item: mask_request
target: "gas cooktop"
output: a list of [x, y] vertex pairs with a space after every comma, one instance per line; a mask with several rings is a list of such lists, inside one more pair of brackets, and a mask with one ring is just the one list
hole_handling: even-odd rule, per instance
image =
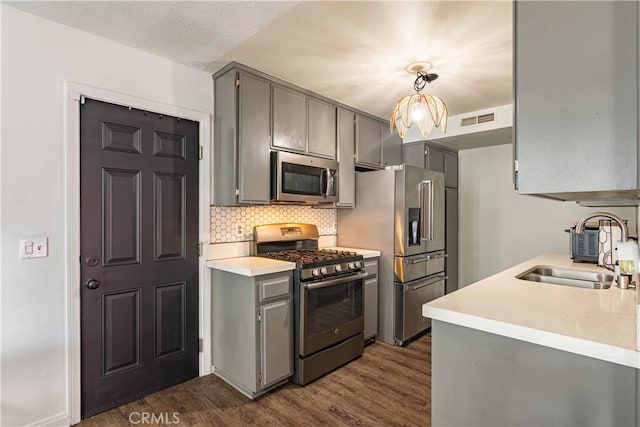
[[326, 249], [299, 249], [295, 250], [290, 250], [270, 252], [260, 255], [266, 257], [286, 261], [294, 262], [298, 264], [307, 264], [322, 263], [325, 261], [347, 261], [350, 259], [361, 259], [356, 252]]

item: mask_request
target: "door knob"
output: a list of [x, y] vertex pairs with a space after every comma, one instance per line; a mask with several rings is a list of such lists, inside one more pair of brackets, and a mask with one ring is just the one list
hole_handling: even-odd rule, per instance
[[98, 280], [94, 279], [89, 279], [86, 283], [86, 287], [90, 289], [95, 289], [99, 288], [100, 284], [100, 283]]

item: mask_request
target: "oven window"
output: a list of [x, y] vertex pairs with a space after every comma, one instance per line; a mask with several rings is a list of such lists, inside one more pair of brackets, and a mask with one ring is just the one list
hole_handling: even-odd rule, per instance
[[342, 284], [309, 290], [307, 297], [307, 305], [306, 334], [310, 336], [340, 327], [344, 324], [360, 318], [363, 314], [362, 278]]
[[322, 196], [323, 187], [326, 186], [321, 168], [282, 162], [282, 192], [291, 194], [312, 195]]

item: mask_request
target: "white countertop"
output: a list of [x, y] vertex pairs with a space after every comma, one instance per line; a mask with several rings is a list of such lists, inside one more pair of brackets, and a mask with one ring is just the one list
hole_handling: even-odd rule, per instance
[[321, 248], [321, 249], [325, 249], [338, 250], [355, 252], [356, 254], [361, 255], [366, 259], [367, 258], [379, 257], [381, 254], [381, 252], [377, 250], [362, 249], [356, 248], [351, 248], [334, 246], [332, 247]]
[[257, 257], [249, 256], [247, 257], [241, 257], [211, 260], [206, 263], [207, 267], [246, 276], [255, 276], [293, 270], [297, 264], [291, 262], [283, 261], [262, 257]]
[[433, 301], [423, 305], [422, 313], [425, 317], [570, 352], [640, 369], [640, 353], [636, 351], [636, 320], [635, 289], [623, 290], [613, 286], [605, 291], [534, 282], [515, 278], [519, 274], [536, 265], [547, 265], [586, 270], [607, 271], [592, 264], [573, 263], [566, 254], [550, 254], [537, 257]]

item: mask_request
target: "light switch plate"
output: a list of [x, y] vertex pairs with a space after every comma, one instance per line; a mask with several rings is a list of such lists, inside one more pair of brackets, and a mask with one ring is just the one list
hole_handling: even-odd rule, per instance
[[19, 239], [19, 257], [22, 259], [48, 257], [48, 241], [47, 237], [36, 237], [32, 238]]

